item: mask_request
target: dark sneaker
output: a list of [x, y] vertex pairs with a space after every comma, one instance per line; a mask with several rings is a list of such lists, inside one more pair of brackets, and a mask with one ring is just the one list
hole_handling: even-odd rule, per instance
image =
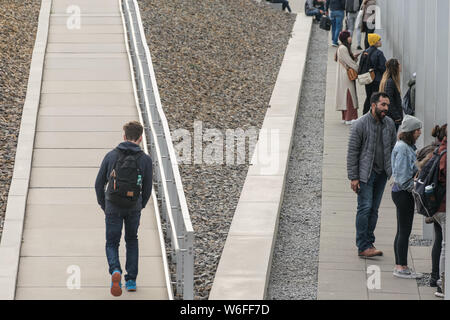
[[437, 283], [437, 279], [433, 278], [430, 278], [430, 282], [429, 283], [430, 287], [438, 287]]
[[136, 281], [134, 280], [128, 280], [125, 285], [128, 292], [132, 292], [136, 291]]
[[116, 297], [121, 295], [122, 293], [122, 291], [121, 286], [122, 288], [121, 279], [121, 272], [117, 270], [112, 273], [111, 281], [112, 279], [111, 286], [111, 294]]

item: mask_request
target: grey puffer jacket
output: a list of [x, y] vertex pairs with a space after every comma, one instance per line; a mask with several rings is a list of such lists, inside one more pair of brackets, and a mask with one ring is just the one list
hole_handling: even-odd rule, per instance
[[[369, 112], [354, 122], [352, 126], [349, 140], [347, 158], [347, 171], [349, 180], [359, 180], [364, 183], [367, 183], [373, 168], [373, 164], [375, 156], [376, 144], [377, 122], [371, 114], [371, 112]], [[391, 158], [391, 154], [397, 140], [394, 122], [391, 118], [385, 117], [381, 122], [381, 128], [384, 151], [384, 169], [389, 179], [392, 174]]]

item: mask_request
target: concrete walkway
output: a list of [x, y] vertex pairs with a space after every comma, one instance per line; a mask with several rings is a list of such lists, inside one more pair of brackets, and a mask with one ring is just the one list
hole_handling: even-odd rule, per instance
[[[97, 204], [93, 186], [99, 166], [104, 155], [122, 140], [122, 126], [125, 122], [138, 119], [120, 9], [118, 0], [53, 0], [51, 14], [34, 148], [31, 175], [26, 206], [26, 212], [15, 299], [113, 299], [109, 292], [110, 281], [105, 254], [105, 236], [104, 215]], [[142, 214], [139, 236], [140, 251], [138, 289], [137, 293], [124, 293], [120, 299], [168, 299], [158, 230], [152, 200]], [[67, 8], [74, 5], [81, 8], [81, 29], [67, 29]], [[70, 289], [71, 280], [79, 269], [81, 289]], [[125, 274], [124, 243], [122, 236], [121, 247], [121, 262]]]
[[[394, 256], [393, 243], [396, 231], [396, 217], [395, 206], [391, 198], [391, 180], [387, 184], [380, 210], [378, 224], [375, 232], [376, 240], [376, 247], [384, 252], [384, 256], [366, 260], [358, 257], [355, 239], [356, 196], [350, 188], [350, 183], [347, 178], [346, 165], [347, 145], [350, 127], [341, 123], [341, 114], [335, 110], [336, 63], [333, 58], [337, 48], [330, 47], [329, 51], [327, 79], [327, 91], [325, 117], [323, 171], [322, 204], [318, 288], [318, 299], [361, 299], [365, 300], [392, 299], [434, 299], [435, 288], [423, 287], [418, 286], [416, 280], [394, 278], [392, 274], [394, 266]], [[431, 273], [431, 247], [410, 247], [408, 263], [419, 272]], [[381, 288], [372, 290], [367, 287], [367, 278], [373, 274], [365, 272], [369, 266], [378, 266], [381, 271]], [[415, 215], [414, 224], [412, 234], [422, 235], [422, 216]], [[365, 96], [364, 87], [358, 86], [359, 100], [359, 115], [361, 115]]]

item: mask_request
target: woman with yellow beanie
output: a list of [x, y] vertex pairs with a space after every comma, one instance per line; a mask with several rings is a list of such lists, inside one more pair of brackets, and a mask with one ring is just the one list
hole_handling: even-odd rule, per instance
[[365, 56], [368, 57], [369, 61], [370, 68], [374, 70], [375, 74], [375, 78], [373, 82], [365, 86], [366, 92], [366, 99], [364, 105], [363, 114], [367, 113], [370, 109], [370, 99], [373, 93], [379, 91], [380, 84], [383, 75], [386, 70], [386, 59], [383, 52], [378, 49], [381, 45], [381, 36], [375, 33], [373, 33], [368, 35], [368, 39], [370, 47], [363, 52], [361, 62]]

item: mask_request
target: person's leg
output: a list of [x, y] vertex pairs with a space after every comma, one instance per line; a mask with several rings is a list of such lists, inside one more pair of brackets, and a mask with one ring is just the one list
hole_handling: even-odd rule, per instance
[[446, 213], [444, 212], [439, 212], [434, 215], [434, 218], [439, 224], [441, 226], [443, 239], [442, 243], [440, 261], [439, 271], [441, 280], [442, 280], [442, 290], [444, 293], [445, 283], [445, 254], [446, 234], [445, 224], [446, 222]]
[[117, 213], [112, 213], [110, 212], [105, 214], [106, 236], [106, 244], [105, 248], [106, 250], [106, 254], [109, 266], [109, 273], [112, 274], [115, 270], [119, 270], [122, 274], [119, 257], [119, 247], [120, 241], [123, 222], [123, 218]]
[[127, 273], [125, 276], [125, 281], [132, 280], [136, 280], [138, 273], [138, 262], [139, 258], [138, 239], [138, 230], [140, 222], [140, 218], [141, 214], [139, 211], [135, 211], [128, 214], [125, 218], [125, 231], [126, 253], [126, 269]]
[[360, 26], [359, 28], [356, 28], [357, 43], [357, 47], [361, 47], [362, 34]]
[[337, 20], [336, 11], [331, 11], [330, 14], [331, 23], [332, 27], [331, 32], [332, 39], [332, 43], [336, 45], [337, 43], [337, 39], [335, 39], [335, 33]]
[[378, 216], [378, 212], [379, 208], [383, 195], [387, 181], [387, 176], [384, 172], [381, 174], [375, 174], [375, 178], [373, 186], [373, 194], [372, 209], [369, 217], [368, 232], [368, 238], [372, 247], [375, 242], [375, 237], [374, 232], [377, 224]]
[[355, 26], [356, 19], [357, 15], [357, 13], [348, 13], [347, 18], [347, 28], [350, 33], [351, 36], [353, 37]]
[[376, 175], [373, 172], [367, 183], [360, 182], [360, 189], [358, 193], [358, 201], [356, 220], [356, 244], [360, 253], [371, 247], [371, 244], [369, 240], [368, 225], [369, 227], [369, 218], [371, 213], [373, 201], [373, 186]]
[[364, 114], [366, 114], [368, 112], [369, 112], [371, 106], [370, 101], [370, 99], [373, 93], [378, 91], [380, 83], [376, 81], [374, 81], [368, 85], [365, 86], [366, 92], [366, 99], [364, 104], [363, 113]]
[[345, 15], [344, 11], [341, 10], [336, 12], [337, 13], [336, 20], [336, 27], [334, 37], [335, 37], [335, 41], [336, 45], [338, 43], [339, 35], [342, 30], [343, 26], [343, 22]]
[[282, 5], [282, 9], [283, 11], [287, 8], [290, 13], [292, 12], [290, 6], [289, 7], [289, 2], [287, 0], [283, 0]]
[[404, 191], [399, 191], [396, 206], [398, 206], [399, 216], [399, 237], [397, 245], [398, 255], [399, 260], [397, 265], [404, 266], [408, 266], [408, 258], [407, 260], [408, 252], [409, 240], [412, 228], [414, 215], [414, 200], [411, 193]]
[[431, 257], [432, 259], [432, 269], [430, 282], [434, 287], [436, 284], [436, 282], [439, 278], [439, 268], [441, 252], [442, 240], [443, 240], [442, 233], [442, 229], [439, 223], [435, 222], [433, 223], [434, 227], [434, 240], [433, 244]]
[[398, 248], [398, 243], [400, 232], [400, 223], [399, 218], [400, 220], [399, 207], [399, 201], [398, 192], [391, 192], [392, 198], [393, 201], [396, 206], [397, 227], [396, 235], [394, 241], [394, 251], [395, 261], [395, 265], [399, 265], [399, 261]]

